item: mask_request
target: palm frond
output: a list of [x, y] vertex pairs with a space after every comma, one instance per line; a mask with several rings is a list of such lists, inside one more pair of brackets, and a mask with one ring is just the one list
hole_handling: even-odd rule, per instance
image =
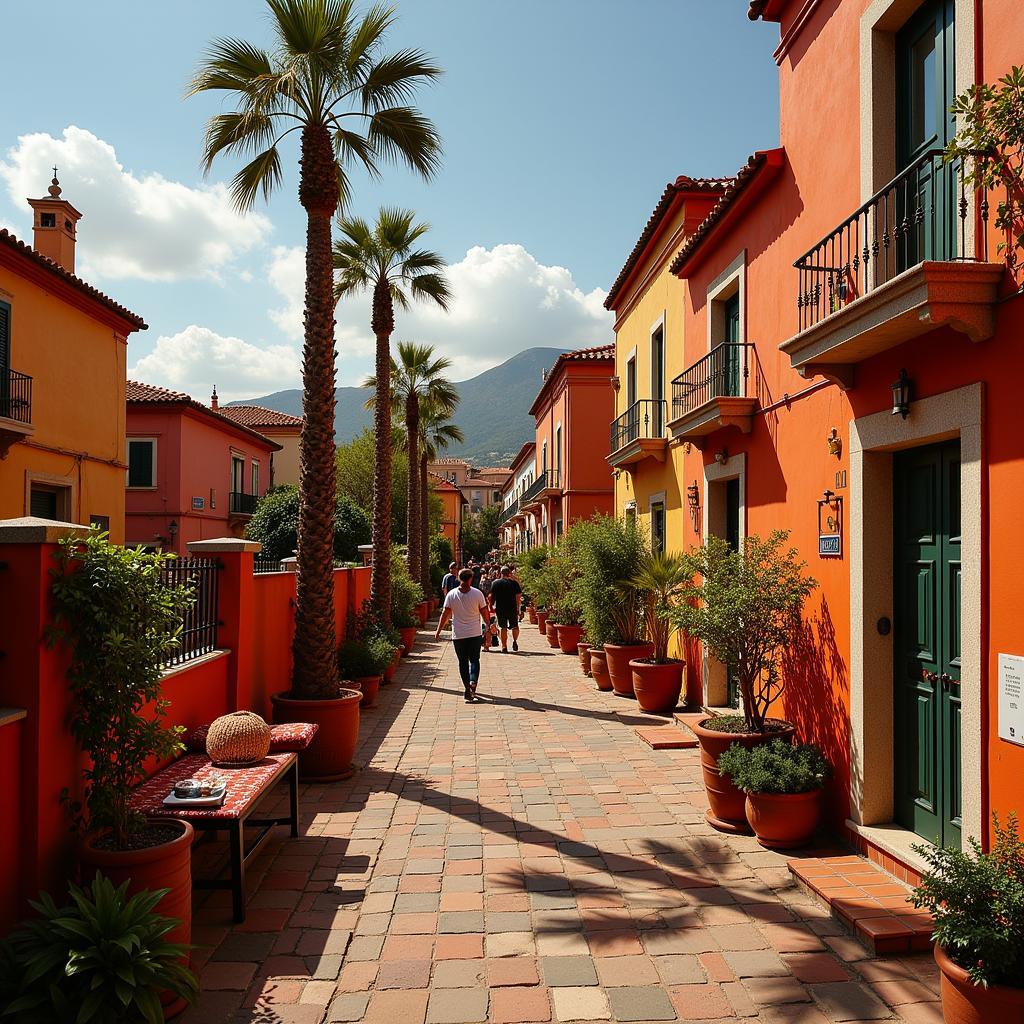
[[367, 137], [378, 153], [389, 162], [405, 164], [425, 178], [430, 179], [440, 168], [442, 149], [440, 136], [432, 122], [416, 109], [408, 106], [395, 106], [375, 112], [370, 119]]
[[186, 97], [205, 91], [227, 90], [239, 92], [244, 95], [252, 89], [253, 83], [264, 77], [272, 77], [275, 71], [271, 57], [267, 52], [242, 40], [231, 38], [220, 38], [213, 41], [205, 57], [201, 60], [193, 77], [186, 90]]
[[430, 299], [447, 312], [449, 308], [452, 296], [448, 282], [444, 275], [435, 273], [426, 273], [412, 277], [409, 283], [410, 292], [413, 298], [419, 300]]
[[251, 209], [258, 194], [262, 193], [266, 200], [276, 187], [280, 185], [282, 177], [279, 151], [276, 144], [258, 155], [236, 173], [231, 182], [230, 190], [236, 206], [239, 210], [244, 211]]
[[363, 110], [367, 112], [379, 111], [389, 107], [409, 105], [414, 98], [418, 87], [424, 83], [436, 80], [443, 72], [423, 51], [415, 49], [405, 49], [389, 55], [372, 64], [365, 70], [360, 91]]
[[372, 6], [355, 28], [349, 41], [346, 66], [347, 73], [350, 81], [365, 81], [372, 67], [373, 54], [379, 47], [384, 35], [395, 20], [395, 8], [380, 3]]
[[208, 120], [205, 131], [203, 148], [204, 152], [203, 162], [204, 172], [209, 172], [216, 157], [223, 152], [229, 153], [238, 151], [256, 153], [274, 141], [275, 125], [273, 116], [249, 110], [214, 115]]

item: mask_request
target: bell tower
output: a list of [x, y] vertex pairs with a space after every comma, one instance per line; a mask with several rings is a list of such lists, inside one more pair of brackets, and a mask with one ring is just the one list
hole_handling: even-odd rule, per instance
[[74, 274], [77, 223], [82, 215], [67, 201], [61, 198], [62, 191], [57, 176], [57, 168], [53, 167], [54, 175], [46, 197], [27, 200], [34, 212], [34, 247], [36, 251], [58, 264], [68, 271]]

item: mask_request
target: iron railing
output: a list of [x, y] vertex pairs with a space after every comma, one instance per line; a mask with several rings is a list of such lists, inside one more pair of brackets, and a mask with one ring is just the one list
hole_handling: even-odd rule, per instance
[[254, 556], [253, 568], [254, 574], [270, 573], [281, 571], [281, 564], [280, 560], [264, 556], [258, 554]]
[[180, 664], [217, 650], [218, 608], [218, 577], [221, 564], [214, 558], [191, 557], [170, 559], [161, 566], [160, 572], [161, 582], [168, 586], [186, 585], [191, 588], [194, 600], [184, 614], [179, 647], [164, 663], [165, 668]]
[[0, 369], [0, 418], [6, 418], [27, 424], [31, 424], [32, 377], [10, 369]]
[[233, 491], [229, 493], [229, 514], [250, 515], [254, 513], [259, 499], [257, 495]]
[[519, 506], [519, 500], [515, 499], [507, 506], [503, 509], [499, 519], [499, 526], [505, 523], [510, 519], [517, 514]]
[[525, 507], [530, 501], [534, 499], [542, 492], [549, 489], [560, 490], [559, 480], [561, 476], [557, 470], [548, 469], [540, 473], [537, 478], [523, 494], [519, 500], [521, 505]]
[[[970, 205], [963, 161], [945, 162], [942, 150], [932, 150], [889, 182], [831, 232], [793, 263], [799, 273], [798, 304], [799, 330], [806, 330], [857, 298], [869, 293], [920, 262], [988, 261], [989, 198], [987, 192], [978, 193], [978, 220], [969, 219]], [[973, 154], [971, 164], [989, 159], [985, 154]]]
[[641, 438], [660, 438], [664, 436], [666, 402], [662, 400], [645, 400], [637, 400], [624, 413], [611, 423], [610, 436], [610, 452], [616, 452], [628, 444]]
[[750, 343], [723, 343], [716, 346], [704, 357], [684, 371], [672, 381], [672, 419], [677, 419], [720, 397], [748, 397], [748, 381], [754, 346]]

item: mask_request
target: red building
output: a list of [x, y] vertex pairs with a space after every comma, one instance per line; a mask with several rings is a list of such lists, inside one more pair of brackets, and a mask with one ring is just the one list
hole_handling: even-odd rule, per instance
[[229, 536], [242, 536], [258, 500], [271, 484], [271, 455], [282, 447], [254, 430], [206, 406], [187, 395], [144, 383], [127, 381], [127, 443], [126, 542], [183, 552], [190, 541]]

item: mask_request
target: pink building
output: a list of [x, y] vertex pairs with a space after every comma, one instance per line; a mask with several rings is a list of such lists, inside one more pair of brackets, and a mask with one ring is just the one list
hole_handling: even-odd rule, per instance
[[183, 552], [190, 541], [229, 536], [242, 536], [259, 497], [270, 487], [273, 454], [282, 447], [258, 432], [221, 414], [187, 395], [140, 382], [127, 381], [127, 442], [126, 543]]

